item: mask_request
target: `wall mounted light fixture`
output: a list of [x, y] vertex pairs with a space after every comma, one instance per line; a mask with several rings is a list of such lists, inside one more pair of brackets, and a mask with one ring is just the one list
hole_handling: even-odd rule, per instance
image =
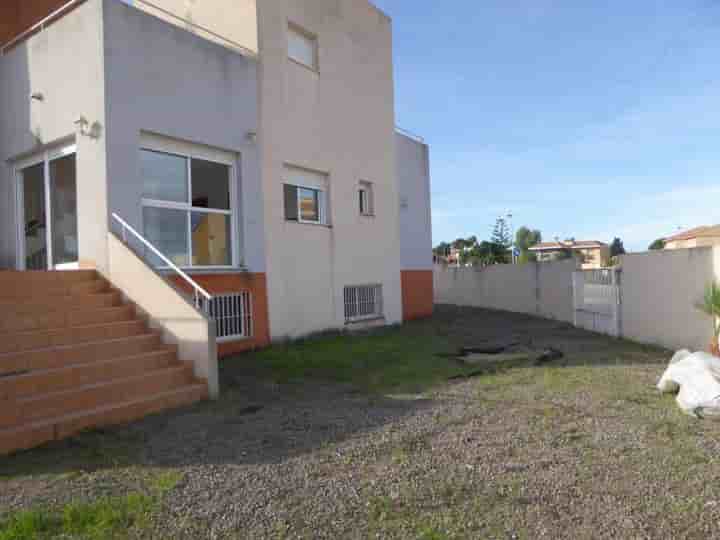
[[99, 122], [93, 122], [91, 126], [89, 122], [85, 117], [81, 115], [78, 119], [74, 122], [78, 129], [80, 135], [90, 137], [88, 138], [98, 139], [100, 136], [102, 128]]

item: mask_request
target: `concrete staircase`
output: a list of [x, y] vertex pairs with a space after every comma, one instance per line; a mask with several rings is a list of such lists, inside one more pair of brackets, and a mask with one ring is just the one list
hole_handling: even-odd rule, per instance
[[120, 292], [111, 288], [94, 270], [61, 272], [0, 272], [0, 455], [64, 438], [88, 428], [128, 422], [156, 412], [193, 403], [208, 397], [208, 384], [195, 378], [191, 366], [178, 361], [176, 348], [163, 343], [159, 332], [149, 329], [144, 320], [138, 318], [132, 305], [124, 304]]

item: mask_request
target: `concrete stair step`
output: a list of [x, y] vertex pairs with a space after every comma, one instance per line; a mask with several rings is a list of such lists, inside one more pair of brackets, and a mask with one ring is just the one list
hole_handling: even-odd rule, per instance
[[0, 310], [0, 340], [4, 339], [2, 334], [36, 331], [47, 331], [79, 326], [85, 326], [133, 320], [135, 316], [135, 311], [132, 305], [118, 305], [120, 306], [80, 308], [47, 311], [38, 309], [34, 312], [16, 313], [4, 313]]
[[192, 365], [178, 361], [178, 347], [164, 344], [159, 331], [149, 329], [145, 320], [137, 316], [134, 305], [124, 303], [122, 293], [114, 289], [94, 271], [48, 272], [0, 272], [0, 455], [67, 437], [85, 429], [133, 421], [148, 415], [208, 398], [207, 383], [195, 378]]
[[193, 383], [173, 388], [167, 391], [135, 399], [105, 405], [71, 414], [57, 416], [40, 421], [8, 429], [0, 429], [0, 455], [35, 447], [48, 442], [65, 438], [87, 429], [127, 423], [162, 411], [189, 405], [208, 398], [207, 385]]
[[159, 331], [146, 331], [146, 333], [124, 338], [105, 340], [67, 346], [60, 346], [43, 349], [5, 354], [0, 354], [0, 375], [15, 374], [37, 370], [61, 368], [72, 365], [106, 360], [160, 350], [166, 347], [162, 342]]
[[193, 376], [192, 366], [183, 364], [146, 372], [130, 377], [120, 378], [88, 385], [79, 386], [66, 390], [16, 399], [18, 409], [17, 414], [19, 423], [29, 423], [40, 420], [95, 409], [109, 404], [130, 401], [161, 393], [196, 382]]
[[124, 378], [132, 377], [145, 372], [182, 365], [178, 359], [176, 348], [170, 346], [165, 349], [127, 357], [122, 357], [109, 360], [75, 365], [54, 369], [38, 370], [21, 375], [0, 377], [0, 400], [7, 399], [13, 400], [43, 394], [47, 394]]
[[0, 271], [0, 289], [6, 286], [13, 286], [20, 285], [24, 286], [35, 285], [60, 284], [69, 284], [76, 283], [98, 279], [98, 273], [94, 270], [53, 271]]
[[57, 301], [51, 299], [55, 297], [72, 295], [96, 293], [108, 290], [109, 286], [105, 280], [99, 279], [94, 280], [66, 283], [58, 283], [54, 282], [44, 283], [20, 284], [10, 284], [0, 287], [0, 302], [7, 302], [11, 300], [18, 300], [36, 298], [47, 299], [48, 303]]
[[25, 314], [34, 314], [46, 312], [50, 312], [65, 311], [69, 309], [83, 309], [100, 308], [118, 306], [122, 305], [122, 296], [119, 291], [111, 290], [108, 290], [97, 293], [57, 296], [49, 299], [41, 296], [24, 299], [20, 302], [16, 300], [10, 301], [7, 299], [0, 298], [0, 312], [6, 313]]
[[5, 334], [0, 337], [0, 354], [4, 354], [42, 349], [59, 346], [65, 346], [134, 336], [142, 334], [147, 331], [146, 323], [141, 319], [130, 320], [108, 323], [74, 327], [45, 331], [35, 331]]

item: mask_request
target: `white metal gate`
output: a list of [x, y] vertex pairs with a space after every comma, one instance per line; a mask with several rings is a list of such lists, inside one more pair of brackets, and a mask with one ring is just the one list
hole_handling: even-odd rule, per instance
[[617, 337], [621, 337], [622, 331], [620, 314], [621, 298], [621, 273], [619, 269], [599, 269], [573, 272], [574, 322], [576, 327]]

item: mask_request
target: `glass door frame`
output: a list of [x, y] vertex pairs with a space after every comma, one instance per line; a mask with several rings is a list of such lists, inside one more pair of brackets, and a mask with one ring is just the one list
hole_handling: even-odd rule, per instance
[[[52, 181], [50, 173], [50, 165], [52, 161], [74, 154], [77, 156], [77, 144], [71, 144], [43, 151], [23, 160], [15, 162], [14, 167], [16, 206], [16, 270], [26, 270], [24, 185], [23, 172], [27, 168], [43, 163], [44, 191], [46, 220], [45, 240], [47, 256], [47, 270], [53, 270], [58, 269], [53, 261], [52, 210], [52, 202], [51, 195]], [[67, 268], [70, 265], [59, 265]]]

